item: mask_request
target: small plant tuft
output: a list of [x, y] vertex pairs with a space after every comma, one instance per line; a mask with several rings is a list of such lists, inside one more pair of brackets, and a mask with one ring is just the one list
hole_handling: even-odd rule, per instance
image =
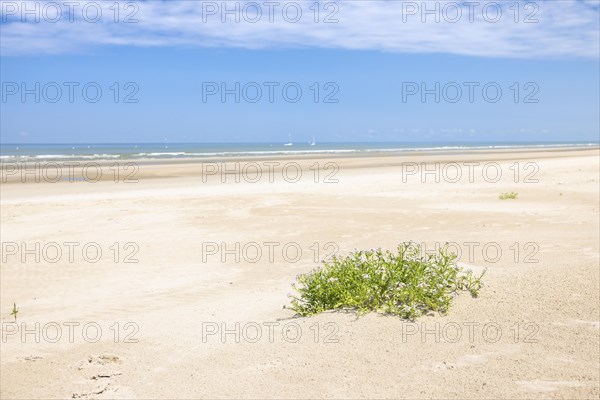
[[17, 320], [17, 315], [19, 311], [16, 305], [16, 303], [13, 303], [13, 308], [11, 314], [12, 315], [13, 315], [16, 323]]
[[354, 308], [360, 314], [375, 311], [399, 316], [411, 320], [433, 311], [444, 313], [448, 311], [452, 301], [459, 291], [469, 291], [473, 297], [477, 296], [483, 284], [481, 280], [485, 271], [478, 277], [474, 276], [472, 271], [465, 271], [455, 263], [456, 255], [447, 253], [447, 246], [436, 254], [422, 255], [420, 246], [408, 242], [398, 246], [396, 253], [380, 250], [356, 251], [345, 257], [334, 257], [331, 262], [324, 262], [323, 266], [308, 273], [297, 276], [297, 282], [292, 286], [298, 295], [292, 297], [291, 308], [301, 316], [313, 315], [329, 310]]
[[508, 192], [500, 194], [499, 199], [503, 200], [512, 199], [516, 199], [518, 195], [518, 193], [516, 192]]

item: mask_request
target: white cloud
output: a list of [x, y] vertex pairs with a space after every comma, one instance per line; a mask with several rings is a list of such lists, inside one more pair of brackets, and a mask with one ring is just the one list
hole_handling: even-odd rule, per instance
[[[119, 23], [114, 22], [113, 2], [102, 2], [102, 16], [97, 23], [86, 22], [82, 16], [84, 0], [75, 9], [75, 22], [68, 22], [68, 9], [61, 1], [63, 16], [57, 23], [47, 22], [56, 15], [47, 2], [28, 1], [29, 10], [38, 7], [41, 22], [35, 23], [32, 15], [27, 15], [28, 22], [21, 22], [22, 1], [2, 1], [1, 50], [3, 56], [84, 52], [99, 46], [176, 46], [221, 47], [256, 49], [271, 48], [323, 48], [357, 50], [374, 50], [405, 53], [441, 53], [488, 57], [532, 58], [557, 57], [599, 58], [599, 7], [597, 1], [559, 0], [525, 1], [520, 3], [517, 23], [512, 1], [502, 3], [502, 16], [493, 24], [496, 2], [480, 1], [471, 8], [464, 3], [447, 0], [435, 2], [379, 0], [320, 2], [319, 22], [315, 24], [314, 1], [280, 2], [273, 10], [273, 22], [269, 21], [269, 2], [257, 1], [263, 14], [258, 23], [247, 22], [256, 16], [256, 8], [247, 1], [228, 1], [227, 6], [232, 9], [238, 4], [242, 12], [236, 13], [240, 21], [235, 23], [236, 14], [223, 14], [222, 2], [178, 1], [147, 1], [133, 2], [139, 9], [122, 9], [128, 2], [120, 2]], [[423, 6], [426, 2], [429, 9], [439, 6], [439, 23], [434, 22], [435, 14], [425, 15]], [[139, 23], [123, 23], [122, 19], [133, 11]], [[288, 22], [295, 16], [296, 4], [302, 9], [302, 16], [297, 23]], [[323, 23], [322, 19], [335, 10], [336, 23]], [[446, 22], [456, 18], [457, 3], [462, 14], [457, 23]], [[95, 14], [94, 6], [88, 6], [87, 15], [92, 19]], [[526, 16], [539, 22], [524, 23]], [[9, 2], [18, 7], [15, 14]], [[288, 11], [283, 13], [284, 5]]]

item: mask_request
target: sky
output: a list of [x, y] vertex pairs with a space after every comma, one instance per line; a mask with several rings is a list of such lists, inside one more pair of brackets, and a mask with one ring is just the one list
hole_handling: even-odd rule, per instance
[[501, 2], [407, 1], [217, 1], [95, 1], [95, 2], [0, 1], [1, 143], [280, 142], [315, 138], [319, 142], [575, 142], [598, 142], [600, 129], [600, 57], [599, 2], [586, 0]]

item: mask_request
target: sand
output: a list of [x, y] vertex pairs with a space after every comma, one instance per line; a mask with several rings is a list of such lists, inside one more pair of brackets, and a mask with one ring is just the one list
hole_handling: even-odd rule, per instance
[[[599, 149], [547, 149], [543, 150], [424, 153], [284, 159], [227, 160], [239, 163], [241, 174], [229, 173], [223, 184], [220, 160], [210, 166], [199, 162], [141, 162], [133, 182], [113, 181], [106, 164], [102, 178], [95, 183], [80, 179], [36, 183], [4, 172], [1, 194], [1, 222], [2, 250], [0, 310], [2, 325], [0, 397], [5, 398], [361, 398], [599, 398], [600, 389]], [[452, 242], [460, 254], [459, 262], [477, 271], [487, 270], [479, 298], [460, 294], [447, 315], [424, 316], [414, 323], [374, 313], [359, 317], [349, 312], [330, 312], [308, 318], [293, 318], [287, 295], [297, 274], [310, 271], [334, 251], [341, 256], [357, 248], [392, 248], [404, 241], [423, 243], [432, 251], [436, 243]], [[503, 192], [519, 192], [516, 200], [499, 200]], [[257, 163], [264, 174], [257, 180], [250, 163]], [[440, 174], [421, 175], [423, 169], [433, 170], [438, 162]], [[303, 168], [302, 177], [293, 184], [295, 167]], [[19, 309], [16, 324], [11, 313], [14, 301]], [[265, 162], [273, 165], [272, 183]], [[457, 164], [463, 176], [455, 181]], [[498, 167], [503, 177], [494, 181]]]

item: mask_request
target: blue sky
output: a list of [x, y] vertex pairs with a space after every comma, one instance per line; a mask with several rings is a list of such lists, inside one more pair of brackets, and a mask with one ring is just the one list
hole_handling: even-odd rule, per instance
[[[599, 15], [597, 2], [580, 1], [521, 2], [518, 18], [505, 2], [502, 17], [493, 23], [492, 7], [485, 16], [479, 7], [469, 22], [464, 3], [439, 2], [438, 23], [411, 6], [422, 2], [379, 1], [321, 2], [318, 22], [314, 22], [313, 2], [298, 2], [304, 15], [294, 24], [275, 11], [272, 23], [264, 16], [254, 24], [243, 19], [256, 17], [252, 13], [224, 15], [209, 2], [136, 2], [136, 8], [124, 9], [128, 2], [119, 3], [122, 16], [134, 10], [139, 23], [114, 23], [110, 2], [102, 3], [102, 19], [92, 24], [76, 12], [72, 23], [63, 13], [62, 20], [52, 24], [49, 7], [37, 22], [3, 3], [1, 30], [2, 115], [0, 119], [1, 143], [134, 142], [286, 142], [289, 134], [301, 141], [315, 135], [319, 141], [447, 141], [470, 142], [501, 141], [599, 141]], [[206, 89], [224, 84], [231, 89], [240, 84], [240, 101], [235, 103], [235, 95], [206, 94]], [[82, 86], [101, 87], [102, 95], [96, 103], [84, 100]], [[452, 24], [443, 18], [453, 18], [448, 3], [460, 4], [463, 17]], [[287, 83], [293, 98], [297, 86], [303, 91], [297, 102], [286, 101], [281, 89]], [[22, 102], [22, 85], [33, 90], [39, 82], [39, 104], [31, 93]], [[422, 85], [432, 90], [439, 83], [440, 102], [432, 93], [421, 99]], [[69, 102], [67, 81], [76, 83], [73, 102]], [[321, 19], [331, 12], [338, 22], [324, 24]], [[136, 103], [125, 103], [125, 94], [135, 91]], [[53, 104], [56, 84], [62, 88], [62, 97]], [[262, 96], [255, 104], [248, 101], [256, 97], [255, 86], [261, 87]], [[272, 103], [268, 98], [268, 84], [275, 88]], [[502, 96], [492, 103], [496, 88], [502, 89]], [[474, 88], [473, 101], [469, 101], [468, 84]], [[420, 92], [409, 96], [407, 89], [417, 87]], [[337, 102], [324, 102], [329, 92]], [[481, 89], [488, 84], [488, 101]], [[320, 90], [315, 103], [315, 82]], [[462, 96], [457, 98], [456, 86], [462, 89]], [[538, 22], [523, 23], [526, 16]], [[265, 14], [264, 2], [257, 2]], [[120, 90], [115, 104], [116, 85]], [[241, 91], [246, 84], [246, 99]]]

